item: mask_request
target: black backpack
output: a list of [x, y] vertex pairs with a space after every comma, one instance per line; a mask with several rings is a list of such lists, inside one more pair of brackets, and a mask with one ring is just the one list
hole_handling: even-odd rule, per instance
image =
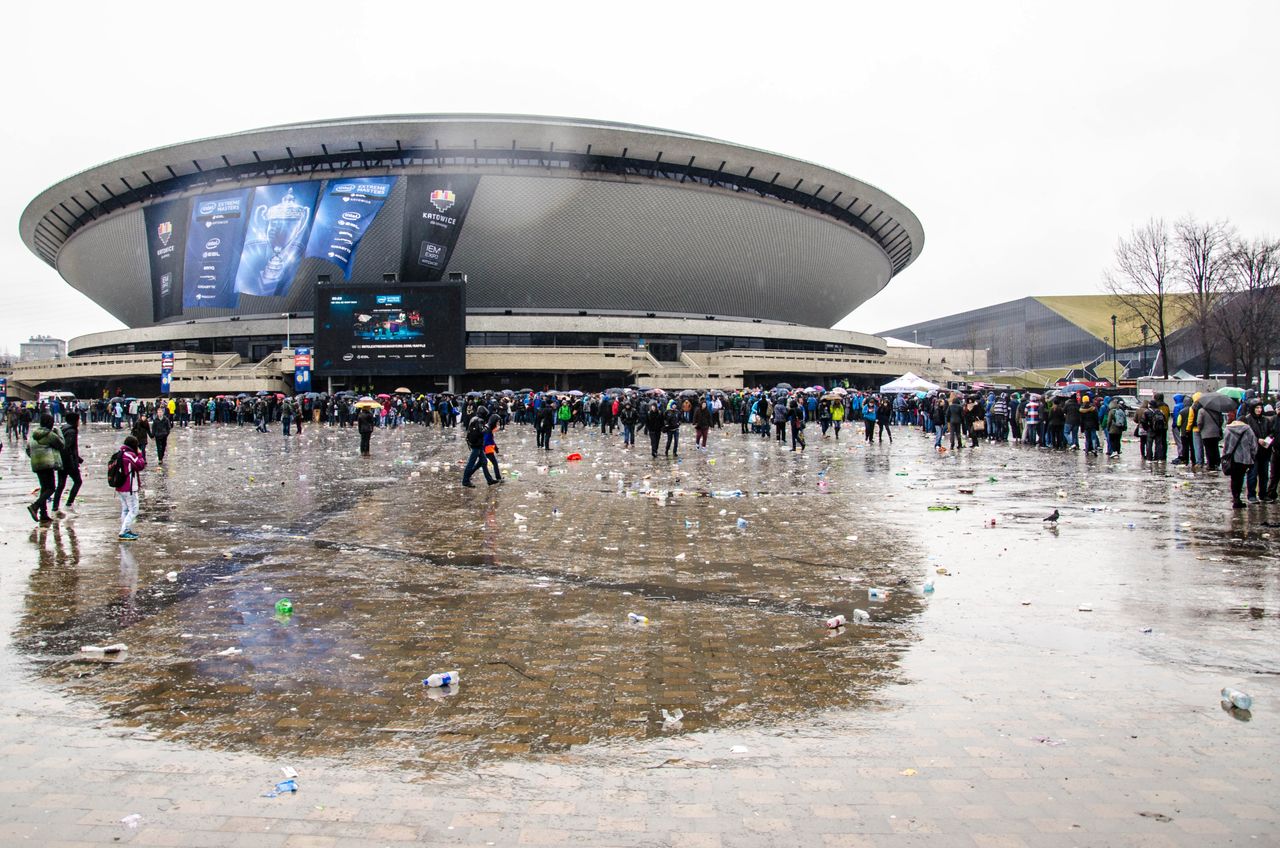
[[468, 446], [473, 449], [482, 449], [484, 446], [484, 422], [477, 416], [472, 418], [468, 425], [466, 436]]
[[106, 476], [106, 480], [109, 486], [113, 489], [117, 489], [125, 484], [127, 479], [124, 463], [123, 449], [121, 448], [114, 452], [108, 461]]

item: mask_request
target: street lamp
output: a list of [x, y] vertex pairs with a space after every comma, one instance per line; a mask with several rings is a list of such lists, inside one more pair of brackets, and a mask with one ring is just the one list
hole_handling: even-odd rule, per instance
[[290, 320], [293, 314], [287, 312], [280, 315], [286, 319], [286, 349], [291, 348], [291, 343]]
[[1116, 335], [1117, 316], [1114, 313], [1111, 317], [1111, 321], [1113, 333], [1113, 386], [1118, 388], [1118, 373]]

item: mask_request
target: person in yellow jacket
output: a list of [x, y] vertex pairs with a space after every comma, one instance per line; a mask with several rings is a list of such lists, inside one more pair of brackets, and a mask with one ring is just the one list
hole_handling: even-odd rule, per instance
[[834, 429], [835, 440], [838, 440], [841, 426], [845, 416], [844, 404], [842, 400], [836, 400], [831, 403], [830, 413], [832, 425]]

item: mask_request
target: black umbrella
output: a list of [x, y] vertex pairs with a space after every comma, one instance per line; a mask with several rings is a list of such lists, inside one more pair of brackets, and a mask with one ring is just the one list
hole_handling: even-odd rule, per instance
[[1235, 412], [1239, 405], [1239, 401], [1226, 395], [1216, 393], [1210, 393], [1202, 394], [1198, 402], [1202, 408], [1221, 413]]
[[779, 383], [775, 385], [774, 390], [791, 391], [794, 387], [788, 383]]
[[471, 398], [480, 398], [484, 397], [484, 393], [477, 391], [471, 391], [467, 392], [465, 396]]
[[679, 392], [679, 397], [697, 397], [699, 393], [695, 390], [690, 389], [686, 389]]

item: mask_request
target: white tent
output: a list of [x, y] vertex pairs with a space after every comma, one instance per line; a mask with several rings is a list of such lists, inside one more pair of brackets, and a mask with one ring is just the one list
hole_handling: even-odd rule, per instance
[[880, 393], [900, 393], [937, 390], [939, 386], [928, 381], [911, 372], [907, 372], [895, 380], [880, 387]]

